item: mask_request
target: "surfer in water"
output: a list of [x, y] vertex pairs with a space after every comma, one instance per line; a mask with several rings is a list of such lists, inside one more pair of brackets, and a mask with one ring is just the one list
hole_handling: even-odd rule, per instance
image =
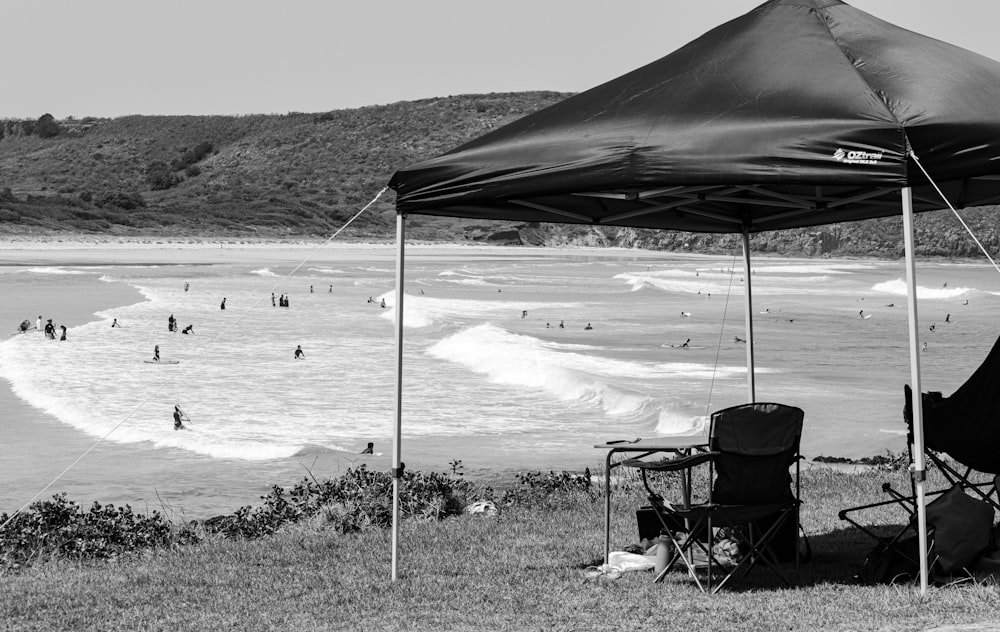
[[112, 328], [116, 328], [116, 327], [120, 328], [120, 324], [118, 323], [117, 318], [114, 318], [112, 323], [111, 326]]
[[591, 324], [589, 322], [584, 328], [584, 330], [592, 330], [593, 328]]
[[21, 333], [26, 333], [30, 328], [30, 320], [26, 319], [20, 323], [19, 329]]
[[684, 343], [679, 346], [682, 348], [689, 348], [690, 337], [687, 339], [686, 339]]
[[373, 454], [373, 442], [368, 442], [366, 448], [359, 453], [361, 454]]
[[179, 405], [175, 405], [174, 412], [173, 411], [174, 431], [184, 429], [183, 421], [189, 421], [189, 419], [184, 412], [180, 409]]
[[160, 360], [160, 352], [159, 347], [157, 344], [154, 348], [154, 352], [153, 359], [154, 362], [159, 362]]
[[301, 345], [298, 345], [294, 353], [294, 359], [305, 359], [304, 353], [302, 349], [301, 350]]
[[193, 335], [193, 326], [194, 325], [190, 324], [180, 333], [185, 334], [189, 334]]

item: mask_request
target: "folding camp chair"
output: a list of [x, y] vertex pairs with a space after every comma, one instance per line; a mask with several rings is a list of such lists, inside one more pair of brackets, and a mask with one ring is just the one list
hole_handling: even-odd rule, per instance
[[[746, 574], [759, 563], [770, 568], [785, 585], [792, 586], [793, 582], [779, 566], [783, 561], [794, 560], [795, 584], [799, 576], [799, 557], [797, 537], [799, 525], [799, 446], [804, 415], [802, 409], [775, 403], [752, 403], [725, 409], [712, 413], [708, 451], [677, 458], [652, 461], [633, 459], [623, 461], [622, 465], [640, 469], [650, 503], [662, 526], [662, 535], [669, 539], [672, 551], [665, 568], [654, 580], [659, 581], [680, 561], [702, 591], [715, 593], [733, 577]], [[678, 504], [668, 502], [652, 488], [649, 472], [678, 472], [685, 476], [684, 492]], [[688, 494], [692, 468], [707, 465], [709, 478], [707, 499], [694, 504]], [[784, 535], [791, 533], [793, 551], [781, 547]], [[790, 471], [794, 464], [794, 486]], [[698, 576], [704, 570], [705, 582]], [[722, 574], [716, 583], [716, 573]]]
[[[1000, 359], [996, 345], [989, 357], [965, 384], [947, 399], [939, 392], [922, 393], [925, 454], [928, 464], [939, 472], [947, 484], [924, 493], [929, 500], [957, 488], [1000, 512], [1000, 501], [995, 481], [1000, 472], [1000, 408], [992, 408], [1000, 404], [993, 381], [993, 362]], [[889, 497], [884, 501], [843, 509], [838, 516], [874, 539], [885, 549], [895, 548], [910, 525], [888, 536], [878, 534], [853, 514], [896, 504], [906, 512], [908, 524], [916, 514], [916, 482], [911, 476], [909, 493], [897, 490], [887, 481], [881, 488]], [[905, 384], [904, 420], [907, 426], [907, 448], [909, 459], [913, 462], [913, 445], [912, 388]], [[1000, 370], [1000, 361], [995, 368]]]

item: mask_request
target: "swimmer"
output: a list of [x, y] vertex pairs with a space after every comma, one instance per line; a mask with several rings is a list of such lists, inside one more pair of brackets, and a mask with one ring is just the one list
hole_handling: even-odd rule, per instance
[[118, 322], [116, 318], [114, 318], [112, 323], [111, 326], [113, 328], [117, 327], [120, 328], [120, 324]]
[[584, 330], [592, 330], [593, 328], [589, 322], [584, 328]]
[[926, 351], [928, 347], [927, 342], [923, 342], [921, 350], [924, 351]]
[[276, 306], [276, 301], [275, 294], [272, 292], [271, 294], [272, 306]]
[[193, 325], [190, 324], [180, 333], [185, 334], [189, 334], [193, 335]]
[[310, 293], [314, 293], [313, 285], [310, 285]]
[[522, 310], [521, 318], [524, 319], [526, 318], [527, 314], [527, 310]]
[[692, 313], [683, 311], [680, 313], [681, 317], [690, 317]]
[[26, 333], [30, 328], [30, 320], [26, 319], [19, 325], [19, 329], [21, 333]]
[[186, 293], [189, 289], [189, 283], [187, 282], [185, 282], [184, 286], [184, 290]]
[[564, 321], [561, 320], [559, 324], [559, 328], [564, 328]]
[[304, 353], [302, 349], [301, 350], [301, 345], [298, 345], [294, 353], [294, 359], [305, 359]]
[[225, 310], [226, 308], [226, 298], [224, 297], [221, 302], [220, 307], [221, 310]]
[[946, 314], [946, 318], [945, 321], [946, 323], [950, 323], [950, 313], [948, 314]]
[[361, 454], [373, 454], [373, 442], [368, 442], [366, 448], [359, 453]]
[[65, 325], [64, 325], [62, 326], [61, 327], [61, 334], [60, 341], [66, 341], [67, 339], [66, 335], [67, 329]]
[[935, 325], [933, 324], [929, 327], [929, 331], [935, 331]]
[[383, 308], [387, 307], [386, 306], [385, 299], [383, 299], [385, 298], [381, 299], [380, 307]]
[[329, 287], [329, 293], [332, 293], [333, 291], [333, 287], [332, 283]]

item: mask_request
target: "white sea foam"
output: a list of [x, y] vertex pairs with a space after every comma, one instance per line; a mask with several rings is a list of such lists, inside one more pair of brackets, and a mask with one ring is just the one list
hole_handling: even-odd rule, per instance
[[610, 373], [620, 377], [641, 373], [641, 367], [622, 361], [615, 362], [576, 353], [563, 353], [547, 347], [544, 342], [536, 338], [511, 333], [495, 326], [486, 324], [469, 328], [440, 341], [428, 349], [427, 353], [433, 357], [459, 363], [478, 373], [485, 374], [492, 382], [517, 387], [526, 387], [544, 391], [562, 401], [580, 400], [598, 406], [608, 414], [617, 415], [636, 413], [650, 398], [640, 393], [612, 385], [605, 377]]
[[[405, 328], [425, 328], [445, 321], [487, 319], [505, 315], [520, 314], [523, 310], [546, 309], [573, 309], [579, 306], [575, 303], [545, 303], [520, 301], [515, 303], [504, 300], [443, 299], [424, 295], [405, 294], [403, 322]], [[384, 300], [387, 309], [380, 314], [381, 318], [394, 322], [395, 314], [395, 290], [391, 290], [374, 298], [375, 302], [379, 304]]]
[[254, 274], [263, 277], [275, 277], [280, 276], [273, 272], [268, 268], [264, 268], [251, 271], [250, 274]]
[[[944, 300], [954, 299], [973, 292], [974, 288], [960, 287], [952, 287], [930, 288], [917, 285], [917, 298], [922, 299]], [[878, 283], [871, 288], [874, 293], [886, 294], [896, 296], [907, 296], [908, 292], [906, 282], [902, 279], [895, 279], [895, 280]]]
[[323, 274], [340, 275], [345, 274], [345, 271], [340, 269], [323, 267], [311, 267], [308, 271]]
[[659, 414], [655, 428], [656, 433], [662, 435], [687, 435], [706, 434], [706, 430], [708, 426], [708, 420], [704, 415], [698, 416], [684, 415], [673, 410], [663, 409]]
[[71, 270], [60, 267], [51, 267], [48, 266], [44, 267], [35, 267], [23, 269], [23, 272], [46, 275], [50, 274], [53, 275], [76, 275], [87, 274], [87, 272], [80, 270]]

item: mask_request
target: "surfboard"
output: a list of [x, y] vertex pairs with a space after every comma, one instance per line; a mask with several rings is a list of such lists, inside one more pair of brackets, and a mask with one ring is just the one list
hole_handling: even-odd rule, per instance
[[685, 346], [682, 344], [664, 344], [660, 347], [666, 348], [689, 349], [704, 349], [707, 347], [703, 346], [689, 345]]
[[158, 361], [152, 360], [144, 360], [145, 363], [156, 364], [179, 364], [179, 360], [162, 360]]

